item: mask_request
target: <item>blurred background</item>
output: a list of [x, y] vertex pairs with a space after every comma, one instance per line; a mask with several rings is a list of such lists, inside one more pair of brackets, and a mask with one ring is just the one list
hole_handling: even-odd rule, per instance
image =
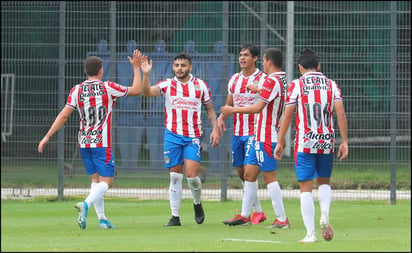
[[[302, 48], [309, 47], [317, 52], [321, 60], [321, 72], [337, 82], [342, 91], [347, 115], [350, 153], [344, 162], [335, 161], [332, 189], [378, 191], [386, 200], [396, 201], [396, 190], [410, 192], [411, 106], [411, 14], [410, 1], [155, 1], [1, 1], [1, 191], [10, 196], [30, 195], [37, 189], [48, 195], [47, 188], [60, 198], [68, 194], [78, 194], [71, 189], [88, 189], [91, 181], [84, 171], [77, 144], [78, 114], [74, 113], [65, 126], [51, 140], [41, 156], [37, 151], [37, 146], [66, 102], [70, 88], [84, 80], [83, 63], [86, 56], [97, 55], [104, 60], [104, 79], [131, 86], [134, 73], [127, 58], [137, 48], [154, 61], [151, 84], [173, 76], [171, 65], [176, 54], [185, 51], [192, 56], [193, 74], [210, 86], [217, 115], [226, 101], [228, 80], [232, 74], [240, 71], [237, 56], [242, 45], [248, 43], [257, 45], [261, 51], [257, 67], [263, 70], [261, 58], [264, 50], [269, 47], [279, 47], [285, 54], [284, 66], [289, 82], [300, 76], [295, 59]], [[118, 99], [113, 115], [112, 139], [116, 165], [116, 179], [112, 194], [150, 198], [167, 197], [169, 175], [163, 164], [164, 105], [162, 97], [150, 98], [138, 97]], [[203, 118], [204, 135], [202, 149], [201, 175], [204, 191], [210, 190], [210, 199], [226, 200], [233, 189], [238, 198], [242, 196], [242, 186], [234, 168], [231, 167], [231, 149], [232, 119], [225, 120], [228, 129], [217, 148], [213, 149], [209, 143], [210, 125], [204, 113]], [[284, 190], [298, 190], [293, 165], [293, 149], [294, 129], [290, 128], [286, 156], [279, 164], [278, 177]], [[259, 180], [259, 187], [266, 195], [263, 180]], [[298, 197], [298, 192], [292, 192], [291, 197]]]

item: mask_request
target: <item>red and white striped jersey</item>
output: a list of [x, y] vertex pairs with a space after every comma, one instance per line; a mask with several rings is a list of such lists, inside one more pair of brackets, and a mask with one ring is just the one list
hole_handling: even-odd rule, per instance
[[[254, 73], [250, 77], [245, 77], [242, 72], [234, 74], [230, 79], [228, 83], [228, 94], [232, 95], [233, 99], [233, 107], [242, 107], [252, 105], [256, 103], [259, 98], [259, 94], [246, 89], [247, 84], [252, 84], [260, 88], [263, 84], [264, 78], [267, 75], [258, 69], [256, 69]], [[233, 120], [233, 135], [238, 136], [247, 136], [254, 135], [255, 121], [256, 114], [250, 114], [234, 113]]]
[[71, 89], [66, 105], [77, 109], [80, 115], [80, 127], [78, 135], [79, 148], [111, 147], [111, 134], [112, 112], [113, 107], [117, 98], [127, 96], [129, 88], [110, 81], [105, 82], [98, 80], [86, 80], [83, 83], [76, 85]]
[[295, 152], [314, 153], [323, 154], [333, 153], [335, 135], [333, 125], [333, 108], [335, 100], [342, 100], [341, 92], [335, 81], [329, 79], [320, 72], [308, 72], [298, 79], [293, 81], [287, 91], [286, 106], [296, 104], [297, 108], [295, 123], [296, 134], [295, 139]]
[[174, 133], [188, 137], [200, 137], [202, 134], [201, 109], [203, 104], [204, 105], [212, 102], [212, 96], [209, 87], [203, 80], [195, 78], [191, 73], [188, 83], [182, 83], [175, 77], [172, 79], [167, 79], [159, 82], [155, 85], [159, 88], [161, 93], [164, 97], [165, 101], [165, 125], [167, 129]]
[[263, 143], [268, 144], [269, 150], [268, 154], [271, 154], [271, 146], [272, 142], [277, 142], [277, 138], [279, 129], [280, 122], [280, 118], [283, 111], [283, 107], [285, 100], [285, 90], [287, 86], [286, 72], [275, 72], [265, 77], [265, 80], [261, 89], [260, 98], [263, 101], [267, 104], [259, 114], [257, 118], [257, 125], [255, 137], [255, 140]]

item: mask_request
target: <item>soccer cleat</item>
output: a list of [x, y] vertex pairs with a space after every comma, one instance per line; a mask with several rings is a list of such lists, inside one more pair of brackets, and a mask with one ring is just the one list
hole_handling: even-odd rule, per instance
[[181, 226], [180, 219], [178, 216], [172, 216], [170, 220], [169, 219], [169, 223], [165, 224], [165, 226]]
[[266, 216], [264, 212], [263, 211], [259, 213], [255, 212], [252, 215], [251, 220], [251, 224], [254, 224], [255, 225], [265, 221], [266, 220]]
[[78, 202], [75, 206], [75, 207], [78, 211], [78, 217], [77, 221], [80, 228], [82, 229], [86, 229], [86, 225], [88, 213], [88, 206], [87, 202], [83, 201], [85, 202]]
[[232, 219], [223, 221], [224, 224], [227, 225], [231, 226], [242, 225], [246, 224], [249, 225], [250, 223], [250, 216], [246, 218], [245, 218], [239, 214], [238, 214]]
[[201, 203], [197, 204], [194, 204], [195, 220], [197, 224], [202, 224], [204, 222], [205, 216], [203, 208]]
[[320, 221], [320, 225], [322, 233], [322, 237], [327, 241], [329, 241], [333, 239], [333, 231], [331, 226], [327, 215], [325, 214], [327, 213], [322, 213], [321, 216]]
[[283, 228], [281, 229], [289, 228], [290, 226], [290, 224], [288, 218], [285, 218], [287, 219], [283, 222], [281, 222], [277, 219], [274, 220], [272, 224], [272, 225], [265, 227], [268, 228]]
[[99, 219], [99, 225], [100, 229], [114, 229], [115, 227], [109, 220], [101, 219]]
[[298, 241], [300, 243], [313, 243], [317, 241], [316, 233], [314, 231], [313, 233], [306, 235], [303, 239]]

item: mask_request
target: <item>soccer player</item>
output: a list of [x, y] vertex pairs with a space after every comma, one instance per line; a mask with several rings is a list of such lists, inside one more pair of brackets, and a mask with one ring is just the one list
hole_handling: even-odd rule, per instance
[[185, 53], [179, 53], [174, 58], [172, 68], [175, 75], [173, 78], [160, 81], [153, 86], [149, 84], [150, 73], [152, 69], [152, 60], [146, 60], [142, 62], [143, 81], [142, 88], [143, 95], [149, 97], [164, 96], [165, 106], [165, 122], [164, 145], [164, 165], [169, 171], [170, 175], [169, 198], [172, 217], [165, 226], [180, 226], [180, 211], [182, 191], [183, 171], [184, 164], [188, 185], [193, 195], [193, 200], [196, 223], [201, 224], [204, 222], [205, 216], [201, 201], [201, 182], [199, 175], [201, 156], [201, 146], [202, 124], [201, 119], [202, 105], [206, 107], [207, 116], [212, 128], [209, 140], [213, 148], [219, 144], [219, 138], [221, 133], [218, 132], [216, 121], [216, 114], [213, 106], [211, 93], [207, 84], [202, 80], [197, 78], [190, 73], [192, 69], [191, 58], [189, 54]]
[[307, 232], [306, 236], [298, 242], [305, 243], [317, 242], [315, 230], [315, 209], [312, 191], [312, 183], [315, 178], [318, 186], [320, 210], [321, 211], [320, 222], [323, 238], [330, 241], [333, 237], [333, 232], [329, 218], [329, 213], [332, 196], [332, 191], [330, 185], [330, 179], [332, 174], [335, 133], [333, 123], [333, 113], [336, 112], [341, 139], [337, 156], [341, 161], [347, 157], [348, 153], [347, 128], [346, 116], [342, 100], [342, 94], [336, 82], [326, 77], [320, 70], [319, 58], [313, 50], [307, 48], [301, 51], [297, 59], [299, 70], [302, 75], [299, 79], [294, 80], [288, 89], [284, 112], [281, 121], [277, 144], [274, 154], [276, 159], [281, 161], [285, 144], [285, 135], [292, 119], [292, 115], [297, 107], [295, 123], [296, 130], [294, 156], [295, 160], [295, 170], [300, 189], [300, 197], [301, 213]]
[[260, 98], [255, 104], [242, 107], [234, 107], [226, 105], [221, 108], [221, 112], [225, 115], [229, 115], [233, 113], [248, 114], [255, 114], [257, 115], [254, 141], [250, 148], [249, 155], [246, 162], [245, 168], [246, 168], [243, 200], [242, 201], [242, 212], [232, 219], [223, 221], [224, 224], [232, 226], [250, 223], [250, 209], [258, 189], [256, 180], [261, 171], [272, 202], [273, 209], [277, 217], [268, 228], [289, 228], [290, 224], [285, 212], [281, 190], [277, 178], [277, 163], [273, 156], [273, 152], [277, 142], [277, 133], [279, 126], [279, 120], [282, 114], [284, 99], [284, 91], [287, 86], [286, 73], [280, 70], [283, 62], [283, 55], [280, 49], [274, 48], [269, 48], [265, 50], [263, 58], [263, 65], [264, 71], [267, 75], [264, 79], [263, 86], [259, 88], [250, 83], [246, 88], [260, 94]]
[[[235, 74], [229, 79], [228, 86], [228, 92], [226, 105], [237, 107], [241, 107], [255, 104], [259, 97], [258, 93], [245, 87], [248, 85], [259, 86], [263, 81], [266, 75], [255, 66], [258, 59], [259, 50], [255, 45], [246, 44], [240, 47], [238, 58], [239, 64], [241, 68], [241, 72]], [[245, 114], [235, 113], [233, 120], [232, 153], [232, 166], [236, 168], [240, 179], [244, 188], [258, 188], [258, 180], [246, 183], [245, 176], [247, 173], [245, 166], [250, 147], [253, 141], [254, 136], [255, 118], [255, 114]], [[252, 224], [258, 224], [266, 220], [266, 216], [263, 211], [256, 191], [255, 195], [251, 197], [253, 211], [252, 216]], [[224, 120], [231, 115], [226, 114], [220, 114], [217, 122], [221, 133], [226, 130]], [[258, 170], [258, 166], [248, 166], [254, 170]]]
[[81, 156], [87, 173], [91, 178], [91, 191], [85, 200], [76, 204], [75, 207], [78, 212], [78, 218], [77, 222], [81, 229], [86, 229], [86, 225], [89, 207], [93, 204], [99, 220], [99, 227], [102, 229], [110, 229], [115, 227], [106, 217], [104, 210], [104, 196], [107, 190], [112, 187], [114, 179], [115, 168], [114, 155], [111, 148], [111, 136], [112, 110], [117, 98], [128, 96], [136, 96], [140, 94], [141, 90], [141, 81], [140, 68], [142, 60], [147, 57], [142, 55], [139, 50], [134, 50], [132, 58], [127, 56], [134, 71], [133, 87], [126, 87], [110, 81], [101, 81], [103, 74], [103, 62], [101, 58], [95, 56], [91, 56], [86, 59], [84, 63], [84, 71], [87, 76], [86, 80], [72, 88], [68, 97], [66, 105], [56, 118], [50, 129], [38, 145], [38, 152], [42, 153], [46, 145], [52, 136], [64, 125], [76, 108], [80, 115], [80, 128], [78, 134], [78, 140]]

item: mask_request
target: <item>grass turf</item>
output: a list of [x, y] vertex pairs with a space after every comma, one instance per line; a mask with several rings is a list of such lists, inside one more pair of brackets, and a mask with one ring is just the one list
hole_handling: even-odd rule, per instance
[[212, 202], [208, 201], [203, 202], [206, 215], [205, 224], [195, 224], [192, 203], [189, 198], [182, 201], [181, 217], [182, 227], [163, 227], [170, 217], [169, 201], [165, 200], [141, 200], [120, 198], [105, 198], [106, 215], [117, 228], [110, 230], [99, 230], [95, 209], [90, 207], [86, 231], [78, 228], [77, 221], [77, 213], [74, 207], [75, 203], [82, 200], [82, 198], [72, 198], [66, 201], [50, 201], [44, 198], [25, 200], [1, 200], [1, 251], [118, 251], [136, 251], [140, 252], [161, 251], [198, 251], [234, 251], [238, 252], [287, 251], [311, 251], [322, 252], [345, 251], [387, 251], [391, 252], [411, 250], [411, 205], [410, 201], [398, 201], [396, 205], [391, 205], [386, 201], [332, 201], [330, 220], [334, 229], [334, 239], [329, 242], [323, 240], [318, 223], [319, 217], [319, 206], [316, 202], [316, 226], [319, 242], [311, 244], [298, 244], [297, 240], [302, 239], [306, 232], [301, 218], [299, 200], [285, 199], [285, 206], [291, 225], [291, 229], [268, 229], [263, 227], [270, 225], [275, 217], [270, 201], [262, 201], [262, 206], [269, 219], [259, 225], [230, 227], [224, 225], [221, 221], [231, 218], [241, 206], [241, 201]]

